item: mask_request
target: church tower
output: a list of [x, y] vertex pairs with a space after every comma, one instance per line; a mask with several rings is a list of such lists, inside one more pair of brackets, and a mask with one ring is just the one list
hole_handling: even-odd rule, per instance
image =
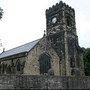
[[58, 3], [54, 6], [53, 6], [46, 10], [46, 24], [47, 32], [46, 30], [47, 38], [47, 39], [51, 46], [56, 52], [59, 57], [60, 61], [59, 66], [60, 64], [60, 75], [64, 75], [68, 76], [73, 75], [84, 75], [84, 71], [83, 68], [84, 70], [83, 59], [83, 54], [82, 54], [83, 52], [81, 48], [79, 47], [78, 42], [78, 37], [76, 31], [75, 14], [75, 13], [74, 9], [67, 5], [61, 1], [59, 2], [61, 3]]

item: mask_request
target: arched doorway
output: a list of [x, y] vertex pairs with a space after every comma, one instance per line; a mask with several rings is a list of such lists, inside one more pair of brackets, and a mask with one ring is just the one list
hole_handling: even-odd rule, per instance
[[49, 72], [48, 71], [51, 67], [50, 56], [46, 54], [42, 54], [42, 56], [41, 54], [39, 58], [40, 70], [40, 74], [44, 74]]

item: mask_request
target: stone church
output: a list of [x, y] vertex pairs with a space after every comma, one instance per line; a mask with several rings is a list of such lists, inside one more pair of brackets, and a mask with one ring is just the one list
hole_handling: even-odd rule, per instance
[[0, 74], [15, 74], [34, 75], [49, 75], [68, 76], [73, 76], [80, 75], [80, 76], [84, 75], [84, 71], [83, 56], [83, 51], [80, 47], [78, 43], [78, 37], [76, 31], [75, 13], [74, 9], [67, 5], [61, 1], [60, 2], [46, 10], [46, 30], [42, 38], [39, 39], [32, 42], [30, 42], [21, 46], [5, 51], [0, 54]]

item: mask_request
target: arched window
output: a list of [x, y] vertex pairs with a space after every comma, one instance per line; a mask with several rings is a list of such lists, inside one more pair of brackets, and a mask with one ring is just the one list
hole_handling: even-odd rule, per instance
[[17, 72], [18, 71], [20, 71], [21, 67], [20, 60], [18, 59], [16, 63]]
[[11, 62], [11, 67], [14, 67], [14, 63], [12, 59]]
[[15, 61], [11, 60], [11, 68], [12, 74], [15, 74], [15, 67], [14, 62]]
[[47, 71], [51, 68], [50, 57], [50, 56], [46, 54], [42, 54], [39, 59], [40, 69], [40, 74], [45, 74], [49, 72]]
[[2, 73], [3, 75], [5, 70], [4, 63], [2, 63], [2, 64]]
[[2, 69], [1, 65], [1, 61], [0, 64], [0, 75], [1, 73], [1, 67]]
[[22, 71], [24, 71], [25, 63], [27, 61], [23, 61], [21, 64], [21, 74], [25, 73]]
[[12, 72], [11, 71], [11, 67], [10, 64], [7, 68], [7, 74], [11, 74]]

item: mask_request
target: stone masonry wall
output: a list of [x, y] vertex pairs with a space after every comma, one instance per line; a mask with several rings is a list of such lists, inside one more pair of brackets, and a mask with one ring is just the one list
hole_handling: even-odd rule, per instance
[[44, 38], [42, 39], [41, 39], [39, 43], [28, 53], [25, 65], [24, 72], [25, 75], [40, 75], [40, 70], [39, 59], [40, 55], [42, 55], [44, 53], [48, 53], [50, 55], [51, 59], [50, 58], [51, 65], [51, 69], [53, 69], [54, 73], [54, 75], [60, 75], [59, 59], [59, 58], [55, 51], [53, 51], [55, 50], [50, 47], [45, 51], [45, 38]]
[[[25, 63], [26, 57], [19, 57], [15, 58], [6, 60], [1, 60], [0, 58], [0, 74], [22, 74], [23, 72], [24, 65]], [[19, 70], [17, 70], [17, 68], [21, 69]], [[20, 67], [17, 66], [19, 65]]]
[[90, 77], [73, 77], [61, 76], [63, 77], [57, 76], [42, 76], [38, 75], [40, 76], [35, 75], [29, 76], [31, 75], [0, 75], [0, 89], [20, 89], [18, 90], [23, 89], [90, 89]]

